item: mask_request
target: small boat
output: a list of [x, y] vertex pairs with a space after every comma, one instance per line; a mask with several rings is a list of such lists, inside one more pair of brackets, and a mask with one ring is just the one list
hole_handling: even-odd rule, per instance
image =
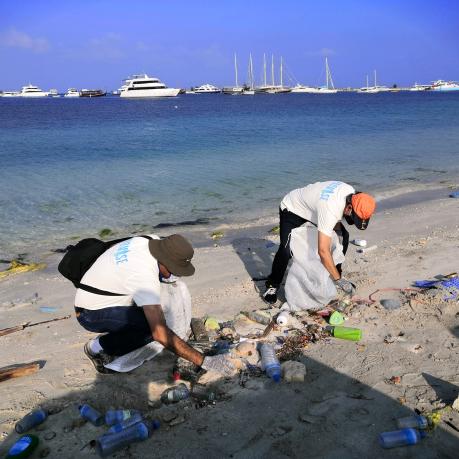
[[41, 89], [36, 86], [29, 84], [29, 85], [22, 87], [22, 89], [20, 93], [20, 97], [32, 98], [43, 97], [47, 97], [49, 94], [49, 92], [42, 91]]
[[58, 98], [61, 96], [58, 93], [57, 89], [50, 89], [49, 94], [50, 97], [54, 98]]
[[125, 98], [146, 98], [169, 97], [176, 97], [181, 91], [181, 89], [173, 88], [169, 88], [157, 78], [148, 76], [146, 73], [141, 75], [134, 75], [126, 80], [124, 85], [120, 89], [120, 97]]
[[249, 84], [244, 86], [244, 91], [243, 89], [242, 95], [254, 95], [255, 93], [254, 79], [253, 72], [253, 65], [251, 52], [249, 56], [249, 61], [248, 74]]
[[450, 81], [438, 80], [432, 83], [432, 90], [437, 91], [444, 92], [455, 91], [459, 91], [459, 84], [458, 82]]
[[325, 64], [326, 82], [325, 86], [315, 88], [311, 88], [308, 92], [310, 93], [317, 94], [334, 94], [338, 92], [338, 91], [339, 90], [335, 89], [331, 73], [328, 62], [328, 58], [326, 56], [325, 60]]
[[432, 85], [419, 84], [415, 83], [414, 86], [410, 87], [409, 90], [410, 91], [427, 91], [432, 89]]
[[80, 92], [80, 97], [87, 97], [89, 98], [106, 96], [106, 92], [100, 89], [82, 89]]
[[316, 93], [318, 89], [310, 86], [306, 86], [299, 83], [297, 85], [291, 88], [291, 92], [294, 93]]

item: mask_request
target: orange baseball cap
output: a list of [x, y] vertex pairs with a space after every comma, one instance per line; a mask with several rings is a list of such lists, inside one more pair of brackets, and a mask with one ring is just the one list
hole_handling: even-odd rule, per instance
[[376, 203], [374, 198], [370, 195], [362, 192], [358, 192], [352, 196], [351, 201], [353, 212], [353, 217], [354, 223], [357, 228], [361, 230], [365, 230], [367, 228], [370, 218], [373, 214], [376, 208]]

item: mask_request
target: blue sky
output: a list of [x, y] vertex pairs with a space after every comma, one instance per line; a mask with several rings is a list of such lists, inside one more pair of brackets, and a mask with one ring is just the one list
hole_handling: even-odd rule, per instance
[[247, 73], [249, 51], [253, 56], [256, 79], [261, 79], [263, 53], [274, 54], [277, 74], [280, 55], [285, 60], [285, 83], [290, 83], [289, 76], [303, 83], [316, 85], [324, 83], [324, 55], [328, 56], [335, 84], [340, 87], [364, 85], [366, 75], [377, 69], [379, 83], [406, 85], [440, 79], [459, 80], [459, 2], [454, 0], [404, 1], [380, 0], [278, 1], [144, 1], [92, 0], [66, 1], [22, 0], [14, 2], [2, 0], [0, 4], [0, 90], [14, 89], [31, 82], [45, 89], [53, 88], [84, 87], [112, 89], [119, 87], [122, 79], [133, 73], [146, 72], [160, 78], [170, 86], [187, 87], [208, 82], [220, 85], [229, 85], [234, 83], [233, 54], [238, 56], [240, 80], [244, 80]]

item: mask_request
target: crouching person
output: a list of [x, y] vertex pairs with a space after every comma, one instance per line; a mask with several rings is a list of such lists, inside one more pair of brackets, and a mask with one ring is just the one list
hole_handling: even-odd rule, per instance
[[158, 342], [177, 355], [207, 370], [213, 370], [225, 375], [231, 375], [235, 368], [225, 355], [206, 356], [194, 349], [172, 331], [167, 325], [161, 305], [161, 282], [173, 282], [177, 277], [194, 275], [195, 269], [191, 262], [194, 251], [189, 241], [182, 236], [175, 234], [162, 239], [147, 237], [134, 237], [115, 244], [99, 256], [82, 278], [76, 293], [75, 304], [76, 317], [81, 326], [89, 331], [104, 334], [85, 343], [84, 351], [99, 373], [112, 373], [105, 366], [117, 357], [124, 355], [153, 341]]

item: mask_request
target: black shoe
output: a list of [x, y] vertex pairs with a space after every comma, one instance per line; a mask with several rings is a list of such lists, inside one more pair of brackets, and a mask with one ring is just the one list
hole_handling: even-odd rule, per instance
[[269, 285], [268, 284], [267, 289], [263, 295], [263, 300], [269, 304], [274, 304], [276, 303], [278, 299], [277, 294], [278, 288]]
[[93, 354], [90, 348], [89, 340], [84, 346], [84, 351], [87, 356], [94, 366], [97, 372], [103, 374], [112, 374], [117, 372], [112, 370], [105, 367], [104, 365], [109, 363], [114, 360], [114, 357], [110, 356], [103, 351], [97, 354]]

